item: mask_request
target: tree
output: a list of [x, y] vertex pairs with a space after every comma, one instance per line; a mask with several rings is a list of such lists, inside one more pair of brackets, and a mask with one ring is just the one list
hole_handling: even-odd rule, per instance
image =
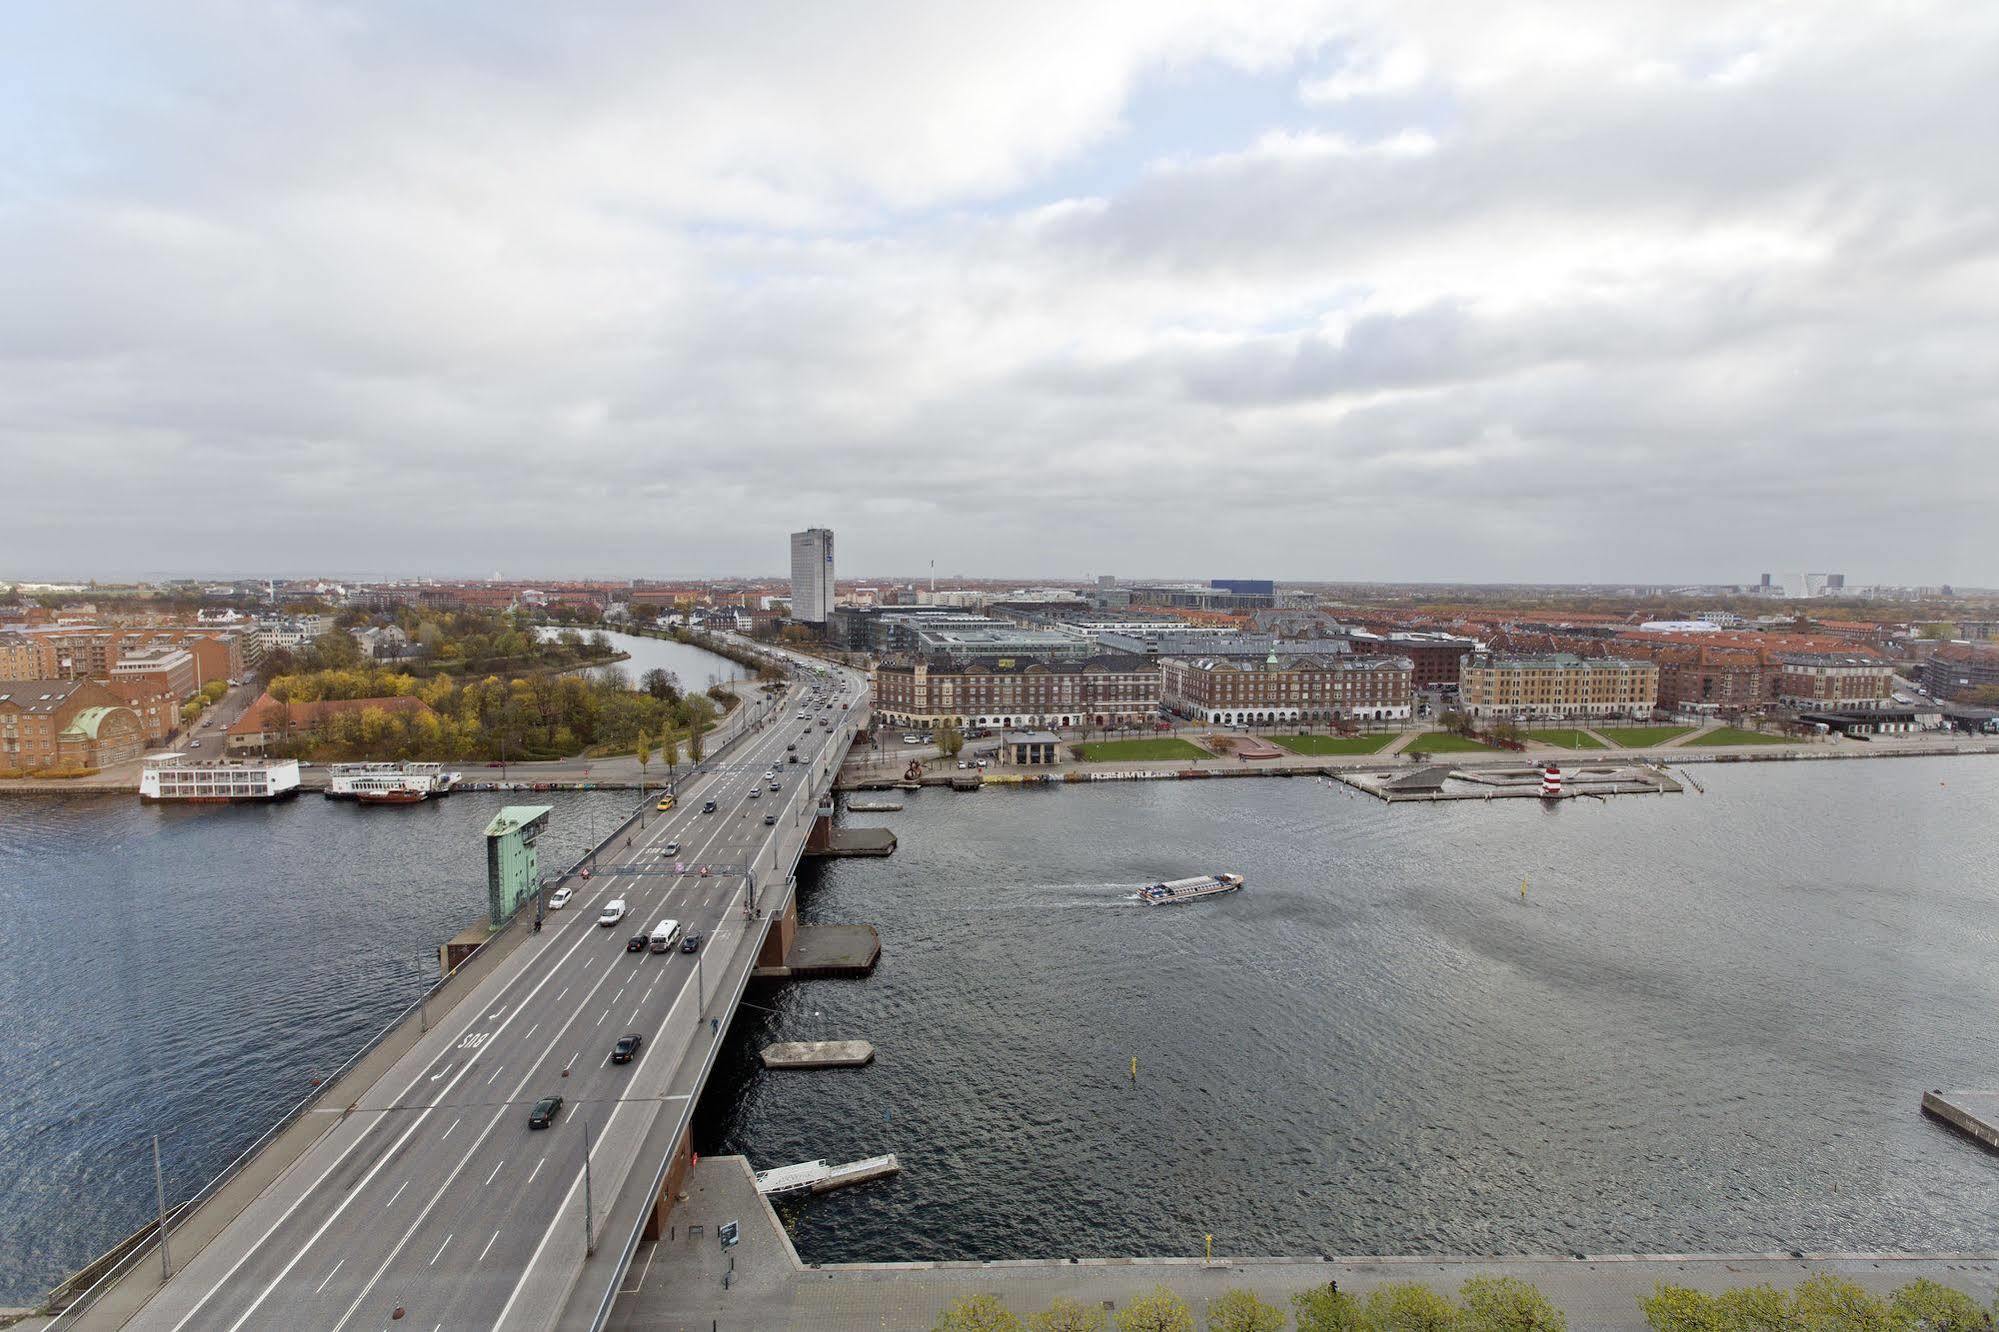
[[1298, 1332], [1369, 1332], [1369, 1327], [1358, 1300], [1330, 1284], [1295, 1293], [1292, 1298]]
[[947, 721], [938, 729], [936, 737], [940, 751], [946, 759], [955, 759], [964, 747], [964, 735], [955, 721]]
[[640, 730], [634, 752], [641, 769], [641, 794], [642, 800], [645, 790], [647, 773], [653, 754], [653, 739], [646, 731]]
[[1028, 1323], [1029, 1332], [1104, 1332], [1106, 1321], [1103, 1310], [1096, 1306], [1083, 1304], [1065, 1297], [1058, 1297], [1046, 1311], [1030, 1316]]
[[1800, 1284], [1792, 1293], [1792, 1322], [1799, 1332], [1889, 1332], [1895, 1325], [1884, 1303], [1856, 1283], [1822, 1273]]
[[1449, 1299], [1418, 1283], [1404, 1282], [1386, 1285], [1369, 1292], [1363, 1306], [1368, 1325], [1386, 1332], [1460, 1332], [1462, 1324], [1459, 1310]]
[[639, 681], [640, 688], [654, 698], [668, 702], [675, 702], [682, 696], [678, 681], [671, 671], [656, 667], [643, 672]]
[[1539, 1290], [1529, 1283], [1510, 1277], [1477, 1277], [1466, 1281], [1458, 1294], [1464, 1312], [1463, 1327], [1469, 1332], [1566, 1332], [1566, 1318]]
[[960, 1298], [946, 1309], [934, 1326], [934, 1332], [1020, 1332], [1022, 1322], [991, 1293]]
[[1252, 1292], [1244, 1289], [1233, 1289], [1226, 1292], [1210, 1305], [1207, 1316], [1208, 1332], [1283, 1332], [1287, 1319], [1280, 1309], [1263, 1301]]
[[690, 761], [697, 763], [702, 760], [704, 751], [703, 739], [708, 727], [708, 722], [705, 716], [698, 715], [690, 719], [688, 730], [688, 752]]
[[1897, 1327], [1922, 1332], [1986, 1332], [1994, 1327], [1994, 1318], [1966, 1293], [1925, 1278], [1918, 1278], [1895, 1291], [1889, 1302], [1889, 1311]]
[[1117, 1312], [1114, 1323], [1118, 1332], [1195, 1332], [1195, 1324], [1192, 1312], [1186, 1303], [1162, 1284]]

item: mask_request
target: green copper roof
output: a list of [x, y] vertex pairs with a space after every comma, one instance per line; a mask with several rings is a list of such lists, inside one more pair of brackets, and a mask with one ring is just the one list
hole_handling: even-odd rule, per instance
[[64, 735], [86, 736], [95, 739], [104, 720], [117, 709], [106, 706], [98, 706], [85, 709], [77, 714], [63, 732]]
[[545, 819], [553, 810], [552, 806], [539, 805], [511, 806], [501, 808], [484, 832], [490, 838], [504, 835]]

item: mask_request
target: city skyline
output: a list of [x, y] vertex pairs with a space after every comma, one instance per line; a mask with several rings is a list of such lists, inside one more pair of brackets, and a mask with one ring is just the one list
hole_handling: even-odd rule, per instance
[[406, 9], [178, 13], [135, 4], [10, 11], [0, 41], [35, 54], [12, 91], [15, 133], [0, 139], [0, 241], [19, 261], [0, 337], [0, 457], [20, 505], [0, 530], [0, 567], [157, 570], [168, 530], [220, 567], [412, 567], [450, 574], [668, 569], [691, 576], [772, 567], [769, 536], [823, 521], [841, 532], [846, 567], [1004, 569], [1022, 576], [1209, 563], [1352, 581], [1740, 581], [1785, 549], [1807, 568], [1864, 566], [1884, 583], [1994, 583], [1999, 541], [1982, 515], [1999, 486], [1991, 387], [1962, 369], [1991, 359], [1994, 241], [1981, 219], [1995, 182], [1984, 133], [1999, 15], [1976, 7], [1729, 7], [1558, 5], [1526, 15], [1467, 5], [1300, 4], [1245, 12], [1197, 6], [906, 17], [737, 7], [719, 15], [488, 5], [473, 26]]

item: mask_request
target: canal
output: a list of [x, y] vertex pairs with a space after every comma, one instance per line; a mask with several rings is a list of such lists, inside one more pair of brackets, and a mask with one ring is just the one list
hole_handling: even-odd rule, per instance
[[[892, 859], [809, 864], [802, 875], [806, 917], [880, 925], [883, 961], [872, 979], [792, 984], [737, 1022], [696, 1129], [702, 1151], [745, 1151], [758, 1167], [897, 1152], [905, 1172], [894, 1182], [785, 1206], [807, 1261], [1198, 1252], [1203, 1233], [1226, 1253], [1502, 1253], [1717, 1249], [1991, 1249], [1999, 1163], [1918, 1116], [1923, 1088], [1998, 1084], [1999, 853], [1989, 834], [1999, 763], [1929, 759], [1703, 766], [1708, 795], [1389, 807], [1307, 778], [910, 793], [903, 812], [851, 816], [899, 833]], [[468, 793], [415, 809], [367, 810], [308, 797], [284, 806], [147, 809], [126, 797], [24, 797], [0, 805], [0, 996], [13, 1028], [0, 1048], [0, 1304], [24, 1300], [143, 1221], [152, 1207], [149, 1136], [161, 1131], [171, 1193], [194, 1189], [405, 1004], [428, 977], [428, 950], [483, 909], [482, 826], [506, 796]], [[754, 1054], [770, 1038], [871, 1039], [880, 1057], [864, 1071], [767, 1076]], [[631, 799], [608, 792], [537, 796], [558, 807], [547, 856], [564, 864]], [[1126, 897], [1142, 881], [1215, 869], [1244, 872], [1245, 891], [1197, 905], [1147, 909]]]
[[[738, 663], [694, 645], [671, 640], [617, 632], [605, 631], [606, 636], [618, 650], [627, 654], [629, 659], [599, 670], [621, 670], [631, 686], [636, 687], [641, 676], [650, 669], [661, 668], [673, 673], [685, 692], [700, 692], [715, 683], [744, 678], [750, 673]], [[561, 628], [544, 626], [538, 631], [545, 637], [562, 632]], [[586, 634], [594, 631], [579, 629]]]

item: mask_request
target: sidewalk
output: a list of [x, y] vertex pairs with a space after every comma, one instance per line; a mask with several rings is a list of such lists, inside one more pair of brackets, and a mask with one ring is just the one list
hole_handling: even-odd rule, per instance
[[[1471, 1276], [1513, 1276], [1537, 1285], [1579, 1329], [1644, 1329], [1636, 1300], [1660, 1282], [1712, 1290], [1763, 1283], [1787, 1287], [1820, 1272], [1833, 1272], [1882, 1293], [1921, 1276], [1961, 1289], [1988, 1304], [1999, 1287], [1999, 1255], [1689, 1255], [1481, 1258], [1446, 1257], [1162, 1258], [1060, 1258], [1024, 1261], [802, 1265], [770, 1205], [756, 1194], [749, 1163], [742, 1157], [704, 1158], [689, 1172], [666, 1239], [638, 1254], [608, 1323], [612, 1329], [833, 1332], [930, 1329], [947, 1305], [967, 1295], [991, 1292], [1022, 1317], [1045, 1308], [1059, 1295], [1100, 1307], [1121, 1305], [1162, 1283], [1203, 1313], [1207, 1303], [1229, 1288], [1244, 1287], [1288, 1311], [1291, 1293], [1337, 1280], [1342, 1289], [1362, 1293], [1388, 1282], [1416, 1281], [1449, 1292]], [[739, 1222], [742, 1242], [724, 1251], [715, 1237], [721, 1222]]]

